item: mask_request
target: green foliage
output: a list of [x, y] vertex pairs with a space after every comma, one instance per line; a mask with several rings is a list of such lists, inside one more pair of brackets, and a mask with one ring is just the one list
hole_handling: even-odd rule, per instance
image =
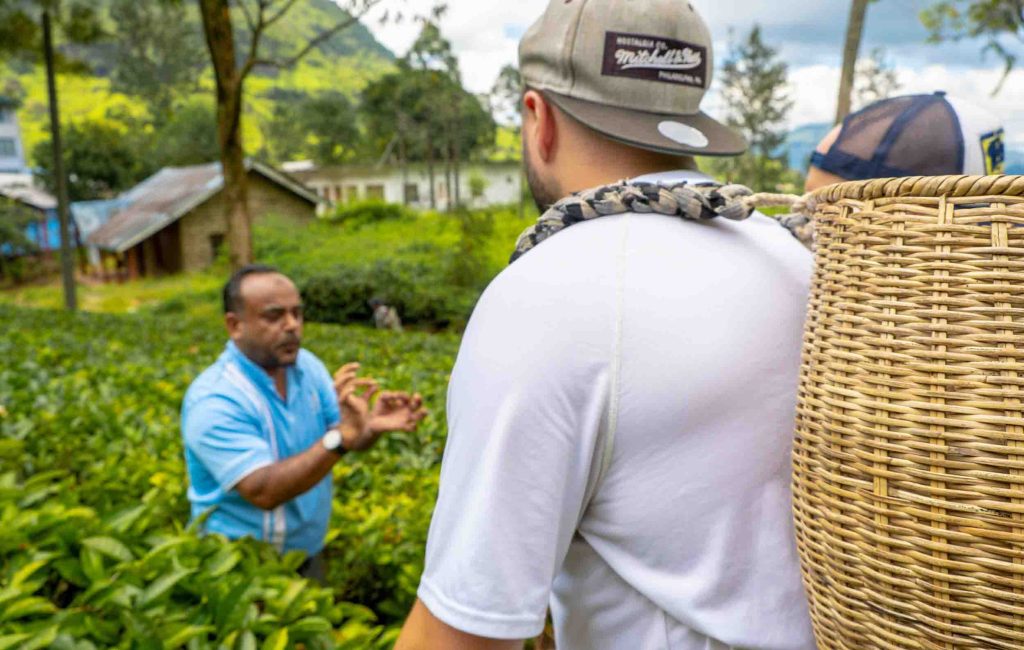
[[366, 200], [351, 203], [338, 205], [333, 212], [326, 217], [328, 221], [344, 225], [348, 228], [356, 228], [363, 225], [389, 220], [412, 220], [416, 218], [416, 213], [403, 205], [376, 200]]
[[921, 20], [930, 33], [929, 37], [932, 42], [941, 42], [945, 40], [959, 40], [963, 38], [983, 38], [987, 40], [984, 50], [997, 56], [1004, 63], [1004, 74], [992, 95], [998, 93], [1016, 64], [1019, 51], [1006, 42], [1013, 37], [1018, 41], [1024, 41], [1024, 4], [1019, 0], [943, 0], [921, 12]]
[[[144, 139], [139, 132], [128, 129], [110, 120], [85, 120], [69, 124], [63, 131], [63, 146], [64, 162], [68, 175], [68, 191], [71, 201], [109, 198], [134, 185], [154, 171], [152, 160], [145, 155]], [[43, 140], [36, 145], [32, 156], [40, 170], [38, 177], [51, 192], [55, 192], [55, 180], [52, 174], [52, 146], [50, 140]]]
[[357, 154], [360, 136], [355, 109], [347, 96], [339, 91], [327, 91], [312, 95], [294, 91], [282, 91], [274, 95], [276, 103], [273, 110], [273, 117], [266, 130], [268, 159], [282, 161], [304, 159], [311, 159], [322, 165], [340, 164], [351, 161]]
[[17, 282], [22, 281], [25, 270], [20, 261], [13, 258], [14, 253], [34, 253], [35, 245], [25, 234], [25, 227], [39, 216], [36, 213], [22, 204], [6, 197], [0, 195], [0, 278]]
[[[360, 328], [307, 325], [305, 345], [332, 367], [354, 358], [385, 384], [421, 391], [435, 412], [417, 434], [393, 434], [369, 452], [344, 459], [335, 470], [336, 495], [327, 546], [331, 590], [320, 588], [296, 576], [301, 554], [279, 557], [271, 548], [248, 539], [232, 543], [218, 536], [199, 537], [185, 526], [189, 514], [177, 411], [188, 383], [217, 356], [225, 337], [215, 317], [78, 315], [0, 307], [0, 353], [6, 361], [0, 369], [0, 647], [109, 648], [384, 648], [392, 645], [398, 624], [415, 597], [429, 517], [435, 496], [445, 425], [440, 407], [458, 339], [451, 335], [395, 334]], [[216, 303], [215, 294], [199, 299]]]
[[785, 179], [785, 152], [780, 152], [786, 137], [785, 120], [793, 104], [786, 87], [788, 66], [778, 57], [778, 50], [767, 45], [762, 39], [760, 27], [755, 25], [745, 40], [733, 49], [723, 67], [722, 92], [728, 111], [727, 124], [742, 133], [747, 140], [750, 149], [742, 156], [723, 160], [718, 164], [724, 176], [749, 185], [756, 190], [773, 190]]
[[110, 70], [113, 88], [138, 97], [145, 101], [156, 121], [160, 123], [170, 118], [175, 101], [197, 87], [197, 79], [207, 63], [207, 53], [195, 20], [193, 3], [161, 1], [157, 2], [139, 2], [135, 0], [109, 0], [109, 14], [111, 22], [117, 26], [118, 37], [111, 42], [113, 60], [117, 62]]
[[149, 156], [156, 170], [164, 166], [184, 166], [205, 163], [219, 159], [216, 119], [216, 110], [212, 97], [199, 96], [189, 98], [177, 104], [172, 116], [147, 136]]
[[256, 260], [278, 267], [293, 278], [301, 290], [310, 320], [339, 323], [371, 323], [370, 299], [378, 298], [397, 308], [404, 324], [433, 329], [463, 327], [483, 287], [506, 265], [517, 235], [536, 217], [533, 213], [520, 219], [512, 210], [467, 212], [457, 211], [451, 215], [412, 212], [401, 206], [369, 202], [339, 208], [333, 216], [299, 230], [283, 222], [260, 225], [255, 231]]

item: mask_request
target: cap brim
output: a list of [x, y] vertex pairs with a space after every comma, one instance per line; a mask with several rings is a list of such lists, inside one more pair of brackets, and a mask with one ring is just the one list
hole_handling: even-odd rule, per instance
[[728, 127], [716, 121], [702, 112], [690, 115], [652, 113], [605, 105], [570, 97], [544, 90], [544, 95], [563, 111], [583, 124], [611, 139], [630, 145], [667, 154], [715, 156], [737, 155], [746, 151], [747, 145], [743, 137]]

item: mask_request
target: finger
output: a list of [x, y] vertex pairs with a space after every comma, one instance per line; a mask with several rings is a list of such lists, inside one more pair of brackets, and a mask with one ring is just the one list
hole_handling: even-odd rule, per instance
[[379, 391], [379, 386], [375, 383], [364, 388], [363, 397], [367, 403], [371, 403], [374, 397]]
[[353, 372], [349, 372], [343, 373], [339, 372], [335, 377], [334, 381], [335, 389], [339, 391], [358, 376]]
[[337, 379], [339, 375], [344, 374], [353, 373], [351, 374], [357, 373], [360, 368], [360, 364], [356, 362], [351, 362], [345, 364], [338, 369], [334, 374], [335, 379]]

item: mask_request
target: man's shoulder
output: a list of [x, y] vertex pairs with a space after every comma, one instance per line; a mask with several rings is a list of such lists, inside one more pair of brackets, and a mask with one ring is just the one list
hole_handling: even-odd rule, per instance
[[298, 355], [297, 361], [297, 365], [300, 371], [305, 372], [312, 372], [319, 374], [322, 372], [327, 372], [326, 366], [321, 359], [312, 352], [305, 348], [301, 348]]
[[183, 411], [199, 409], [208, 410], [246, 410], [244, 392], [229, 376], [228, 361], [222, 356], [202, 372], [192, 383], [186, 392], [183, 402]]

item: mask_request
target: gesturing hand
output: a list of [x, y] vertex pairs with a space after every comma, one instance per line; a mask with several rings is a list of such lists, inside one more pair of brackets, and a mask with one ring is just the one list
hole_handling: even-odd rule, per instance
[[372, 431], [370, 425], [370, 404], [373, 397], [379, 389], [377, 383], [371, 379], [358, 377], [359, 363], [349, 363], [341, 367], [334, 375], [334, 383], [342, 420], [339, 428], [342, 435], [344, 448], [350, 451], [360, 451], [372, 446], [379, 434]]
[[419, 423], [428, 412], [423, 407], [422, 398], [419, 394], [411, 395], [405, 392], [387, 391], [380, 394], [370, 414], [369, 423], [371, 430], [380, 433], [391, 431], [415, 431]]
[[359, 363], [347, 363], [334, 374], [334, 382], [342, 419], [340, 430], [342, 434], [344, 447], [352, 452], [370, 448], [383, 433], [391, 431], [415, 431], [419, 423], [427, 414], [421, 395], [397, 391], [382, 392], [374, 403], [373, 399], [380, 388], [375, 380], [358, 377]]

